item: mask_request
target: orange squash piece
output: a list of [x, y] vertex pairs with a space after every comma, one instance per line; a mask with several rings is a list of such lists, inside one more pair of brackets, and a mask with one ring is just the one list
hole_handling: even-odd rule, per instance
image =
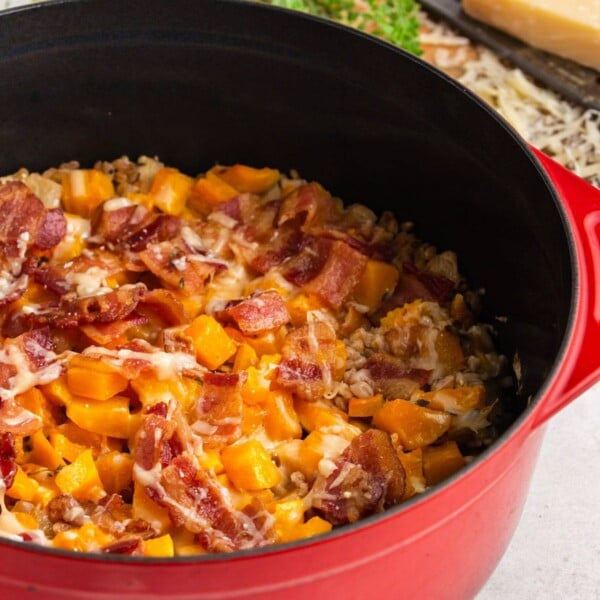
[[207, 315], [200, 315], [194, 319], [190, 325], [185, 329], [185, 334], [191, 338], [197, 359], [203, 365], [212, 370], [216, 369], [233, 356], [237, 352], [237, 347], [235, 343], [227, 334], [221, 324], [212, 317]]
[[226, 474], [236, 487], [243, 490], [258, 490], [270, 488], [279, 483], [281, 479], [281, 474], [262, 444], [256, 440], [250, 440], [240, 444], [229, 446], [223, 449], [221, 456]]
[[405, 400], [399, 399], [386, 402], [375, 414], [373, 418], [373, 425], [391, 434], [397, 434], [399, 441], [404, 449], [410, 450], [426, 446], [434, 442], [450, 428], [452, 417], [448, 414], [422, 407]]
[[279, 170], [268, 168], [255, 168], [241, 164], [237, 164], [233, 166], [214, 170], [215, 174], [221, 179], [240, 192], [247, 192], [255, 194], [261, 194], [267, 191], [275, 185], [279, 179], [280, 175]]
[[431, 446], [423, 449], [423, 469], [427, 485], [434, 485], [448, 478], [460, 469], [465, 465], [465, 461], [455, 441], [449, 441], [439, 446]]
[[66, 211], [87, 218], [91, 216], [97, 207], [105, 201], [115, 196], [115, 191], [111, 180], [108, 175], [100, 171], [93, 169], [76, 169], [68, 172], [63, 179], [62, 184], [62, 202]]

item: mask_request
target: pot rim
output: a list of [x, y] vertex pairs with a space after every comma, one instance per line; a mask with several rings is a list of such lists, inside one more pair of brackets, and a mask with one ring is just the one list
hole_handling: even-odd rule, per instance
[[[526, 141], [502, 116], [474, 93], [440, 70], [405, 50], [379, 38], [329, 19], [281, 7], [260, 3], [254, 0], [212, 0], [217, 2], [245, 6], [254, 10], [279, 12], [313, 23], [319, 27], [342, 30], [366, 43], [375, 44], [395, 53], [429, 71], [486, 112], [512, 139], [543, 181], [561, 219], [570, 257], [571, 277], [571, 289], [569, 313], [561, 343], [547, 376], [526, 407], [501, 435], [485, 450], [457, 472], [444, 481], [413, 497], [380, 513], [374, 514], [326, 533], [304, 539], [257, 548], [226, 553], [168, 557], [146, 557], [92, 553], [81, 553], [0, 537], [0, 553], [6, 548], [59, 558], [67, 558], [90, 562], [119, 564], [160, 565], [210, 564], [255, 558], [259, 556], [283, 553], [331, 541], [383, 521], [394, 518], [419, 506], [434, 500], [452, 486], [469, 477], [516, 438], [518, 432], [532, 424], [537, 409], [554, 394], [559, 394], [572, 369], [572, 360], [567, 362], [566, 357], [575, 357], [573, 350], [579, 341], [575, 336], [575, 326], [579, 315], [577, 309], [580, 290], [580, 265], [574, 239], [574, 229], [561, 198], [548, 172], [542, 165]], [[95, 0], [47, 0], [40, 3], [26, 5], [0, 10], [0, 19], [16, 13], [50, 9], [54, 6], [91, 3]], [[502, 473], [497, 473], [495, 479], [499, 478]]]

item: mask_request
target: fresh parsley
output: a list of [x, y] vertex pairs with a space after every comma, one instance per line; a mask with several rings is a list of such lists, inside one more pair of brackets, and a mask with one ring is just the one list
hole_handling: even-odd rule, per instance
[[419, 30], [420, 24], [418, 13], [420, 8], [418, 3], [413, 0], [260, 0], [266, 3], [329, 18], [377, 36], [402, 48], [416, 55], [422, 55], [422, 50], [419, 43]]

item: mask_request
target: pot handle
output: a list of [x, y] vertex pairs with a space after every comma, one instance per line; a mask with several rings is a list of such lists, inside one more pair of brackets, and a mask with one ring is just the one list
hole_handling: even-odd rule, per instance
[[542, 424], [600, 379], [600, 190], [592, 186], [537, 149], [531, 148], [552, 180], [564, 203], [564, 208], [569, 217], [579, 268], [578, 305], [573, 308], [576, 317], [573, 334], [576, 345], [569, 348], [571, 371], [561, 387], [548, 396], [548, 402], [542, 402], [534, 421], [534, 428]]

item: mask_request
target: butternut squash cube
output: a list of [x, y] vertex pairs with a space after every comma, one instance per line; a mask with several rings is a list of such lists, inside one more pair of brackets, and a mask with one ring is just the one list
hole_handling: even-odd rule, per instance
[[210, 170], [204, 177], [197, 179], [192, 188], [188, 202], [190, 207], [204, 214], [208, 212], [219, 204], [228, 200], [238, 195], [239, 191], [227, 183]]
[[17, 511], [12, 511], [12, 514], [23, 527], [27, 530], [34, 530], [38, 528], [38, 523], [35, 517], [31, 514], [23, 512]]
[[304, 400], [295, 399], [294, 406], [300, 420], [302, 427], [309, 432], [338, 425], [343, 424], [348, 420], [348, 416], [339, 409], [317, 402], [308, 402]]
[[155, 207], [168, 214], [177, 216], [184, 210], [186, 203], [194, 182], [192, 178], [182, 173], [177, 169], [169, 167], [164, 167], [159, 170], [155, 176], [149, 194]]
[[399, 272], [396, 267], [388, 263], [376, 260], [369, 259], [361, 277], [354, 290], [354, 297], [357, 303], [368, 307], [369, 312], [374, 312], [380, 307], [384, 299], [394, 291], [399, 281]]
[[483, 408], [485, 403], [485, 387], [480, 385], [455, 388], [448, 388], [427, 392], [417, 391], [411, 395], [411, 400], [424, 400], [428, 403], [427, 407], [437, 410], [445, 411], [453, 413], [460, 413], [467, 412], [471, 410]]
[[115, 196], [115, 191], [111, 180], [108, 175], [100, 171], [93, 169], [76, 169], [67, 172], [62, 182], [62, 202], [65, 210], [83, 217], [88, 218], [92, 215], [96, 208], [105, 201]]
[[55, 548], [57, 548], [79, 552], [91, 552], [99, 550], [113, 542], [115, 537], [105, 532], [99, 527], [92, 523], [86, 523], [78, 528], [60, 532], [55, 536], [52, 543]]
[[50, 432], [49, 437], [50, 443], [58, 455], [69, 462], [74, 462], [79, 455], [86, 450], [86, 446], [72, 442], [67, 436], [55, 430]]
[[423, 449], [423, 469], [427, 485], [434, 485], [441, 482], [455, 473], [465, 465], [465, 461], [455, 441], [449, 441], [439, 446], [431, 446]]
[[406, 450], [410, 450], [430, 445], [434, 442], [450, 428], [452, 417], [448, 414], [422, 407], [402, 399], [387, 401], [375, 414], [373, 418], [373, 425], [391, 434], [397, 434], [402, 447]]
[[74, 395], [94, 400], [103, 401], [113, 397], [127, 388], [128, 381], [124, 376], [117, 372], [104, 372], [76, 366], [72, 366], [68, 368], [66, 375], [69, 391]]
[[268, 397], [264, 405], [266, 410], [264, 421], [265, 429], [269, 437], [273, 440], [282, 440], [301, 437], [302, 433], [302, 428], [297, 414], [294, 408], [294, 403], [291, 394], [283, 391], [272, 391]]
[[223, 449], [221, 456], [226, 474], [236, 487], [243, 490], [258, 490], [270, 488], [279, 483], [281, 479], [281, 474], [268, 453], [260, 442], [256, 440], [250, 440], [240, 444], [229, 446]]
[[426, 487], [426, 483], [423, 471], [423, 449], [419, 448], [409, 452], [403, 452], [401, 449], [397, 450], [398, 457], [405, 471], [406, 476], [405, 481], [405, 488], [403, 500], [405, 500], [420, 492], [424, 491]]
[[105, 454], [101, 454], [96, 460], [96, 466], [101, 481], [104, 488], [108, 494], [119, 493], [130, 486], [132, 479], [133, 459], [130, 454], [116, 451], [112, 451]]
[[56, 475], [55, 482], [61, 492], [72, 495], [79, 500], [90, 500], [96, 502], [106, 494], [101, 481], [93, 458], [92, 451], [88, 449], [79, 455], [75, 461], [65, 467]]
[[209, 369], [213, 370], [219, 367], [236, 353], [237, 347], [235, 343], [227, 334], [221, 324], [212, 317], [207, 315], [200, 315], [194, 319], [190, 325], [185, 329], [185, 334], [191, 338], [196, 355], [198, 361]]
[[65, 464], [60, 453], [53, 446], [48, 440], [42, 431], [38, 431], [31, 437], [32, 449], [29, 457], [29, 461], [47, 468], [54, 471], [56, 468]]
[[67, 416], [79, 427], [87, 431], [107, 436], [126, 439], [130, 436], [132, 421], [129, 408], [129, 401], [128, 397], [115, 396], [107, 400], [97, 401], [80, 398], [74, 399], [67, 407]]
[[148, 522], [157, 533], [164, 534], [170, 529], [172, 525], [168, 510], [155, 502], [149, 497], [144, 488], [137, 482], [135, 482], [132, 506], [132, 511], [134, 519], [142, 519]]
[[239, 347], [236, 354], [233, 367], [233, 372], [240, 373], [238, 372], [244, 371], [250, 367], [256, 365], [258, 361], [257, 353], [248, 343], [242, 343]]
[[273, 515], [275, 520], [275, 532], [280, 542], [288, 542], [297, 539], [295, 530], [297, 526], [303, 522], [303, 517], [305, 508], [303, 500], [299, 499], [294, 499], [276, 502]]
[[365, 398], [350, 398], [348, 406], [348, 412], [349, 416], [358, 418], [371, 417], [383, 406], [384, 402], [382, 394], [377, 394], [377, 395]]
[[168, 533], [159, 537], [142, 541], [142, 555], [148, 557], [170, 557], [174, 556], [174, 546], [172, 538]]
[[37, 494], [39, 487], [39, 483], [33, 479], [27, 476], [20, 466], [18, 465], [12, 486], [5, 493], [10, 497], [19, 500], [23, 500], [29, 502], [34, 502], [37, 498]]
[[218, 177], [240, 192], [247, 192], [255, 194], [261, 194], [267, 191], [276, 184], [280, 176], [279, 171], [269, 168], [254, 168], [246, 165], [236, 164], [234, 166], [213, 170]]

